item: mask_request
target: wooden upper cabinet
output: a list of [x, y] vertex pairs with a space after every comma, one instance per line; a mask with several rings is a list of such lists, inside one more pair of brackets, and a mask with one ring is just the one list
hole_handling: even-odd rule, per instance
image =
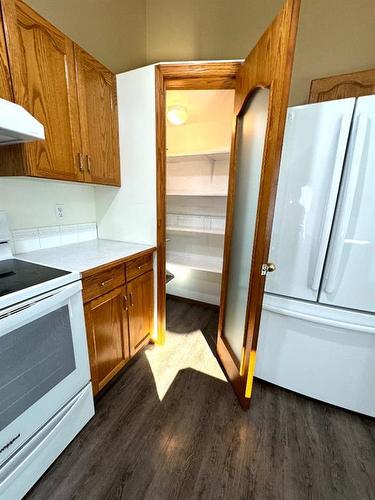
[[79, 167], [80, 142], [73, 42], [21, 1], [3, 0], [5, 7], [5, 20], [8, 37], [8, 50], [13, 83], [13, 88], [16, 102], [23, 106], [44, 125], [46, 140], [33, 142], [22, 146], [25, 165], [23, 167], [25, 174], [40, 177], [67, 180], [83, 180], [84, 173]]
[[84, 155], [85, 175], [88, 181], [98, 184], [105, 184], [120, 185], [120, 173], [117, 106], [115, 75], [81, 48], [75, 45], [75, 53], [77, 80], [78, 98], [81, 129], [82, 150]]
[[0, 175], [23, 175], [55, 179], [114, 185], [120, 185], [119, 142], [115, 75], [75, 44], [66, 36], [38, 14], [21, 0], [0, 0], [0, 96], [14, 101], [24, 107], [44, 125], [46, 140], [19, 145], [4, 146], [0, 158]]
[[365, 96], [375, 94], [375, 69], [346, 74], [334, 75], [328, 77], [312, 80], [310, 90], [309, 103], [314, 103], [347, 98]]
[[13, 94], [9, 66], [6, 46], [4, 30], [3, 19], [2, 14], [0, 9], [0, 98], [9, 100], [13, 100]]

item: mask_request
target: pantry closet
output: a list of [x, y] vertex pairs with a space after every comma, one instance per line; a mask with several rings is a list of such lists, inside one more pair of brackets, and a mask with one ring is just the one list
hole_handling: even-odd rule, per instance
[[218, 305], [220, 301], [221, 276], [223, 259], [225, 220], [227, 197], [234, 90], [169, 90], [167, 94], [167, 210], [166, 223], [167, 245], [167, 294], [210, 304]]

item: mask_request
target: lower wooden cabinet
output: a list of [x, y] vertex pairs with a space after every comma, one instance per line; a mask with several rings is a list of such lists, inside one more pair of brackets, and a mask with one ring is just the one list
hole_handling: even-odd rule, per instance
[[151, 253], [124, 264], [119, 264], [83, 277], [83, 295], [87, 335], [93, 391], [95, 395], [121, 370], [132, 356], [148, 343], [153, 330], [154, 303], [153, 254]]
[[127, 284], [128, 300], [129, 331], [130, 349], [130, 355], [132, 356], [148, 342], [153, 328], [153, 317], [154, 313], [153, 294], [153, 271], [149, 271], [134, 279]]
[[125, 287], [121, 286], [89, 302], [85, 306], [85, 314], [92, 381], [94, 395], [98, 393], [124, 366], [130, 357], [129, 348], [128, 322], [126, 308]]

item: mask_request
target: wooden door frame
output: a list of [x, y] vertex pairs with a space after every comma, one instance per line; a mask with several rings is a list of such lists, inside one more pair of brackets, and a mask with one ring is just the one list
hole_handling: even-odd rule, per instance
[[167, 172], [166, 149], [166, 90], [207, 90], [234, 89], [236, 74], [241, 63], [240, 61], [224, 61], [222, 62], [184, 63], [160, 64], [155, 67], [156, 117], [156, 159], [157, 171], [156, 178], [157, 200], [157, 342], [161, 344], [165, 343], [166, 323], [166, 201], [166, 176]]

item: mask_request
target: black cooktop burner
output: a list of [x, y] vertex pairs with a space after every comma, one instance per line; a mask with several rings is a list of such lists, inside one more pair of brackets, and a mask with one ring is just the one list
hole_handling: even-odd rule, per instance
[[0, 296], [4, 296], [11, 293], [63, 276], [71, 273], [70, 272], [19, 260], [17, 259], [10, 259], [6, 260], [0, 261]]

